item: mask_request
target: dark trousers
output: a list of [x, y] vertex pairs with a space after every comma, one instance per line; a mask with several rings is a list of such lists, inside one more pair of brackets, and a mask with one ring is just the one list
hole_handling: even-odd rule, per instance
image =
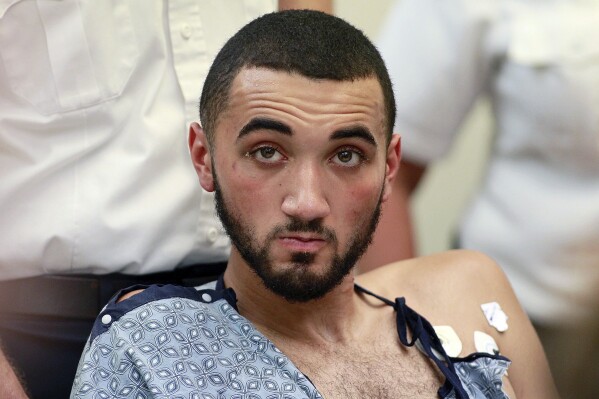
[[[0, 282], [0, 345], [32, 399], [60, 399], [69, 397], [79, 360], [92, 328], [96, 316], [115, 293], [124, 288], [138, 284], [174, 284], [190, 286], [196, 286], [216, 279], [224, 270], [226, 263], [199, 265], [176, 270], [172, 272], [140, 276], [130, 276], [118, 274], [99, 276], [46, 276], [27, 279]], [[82, 289], [77, 290], [78, 283]]]
[[95, 319], [80, 319], [82, 320], [41, 317], [25, 315], [2, 315], [0, 322], [0, 337], [3, 350], [26, 389], [31, 398], [68, 398], [77, 367], [78, 362]]
[[567, 325], [561, 326], [550, 326], [535, 324], [535, 328], [543, 345], [559, 392], [562, 399], [595, 399], [599, 397], [599, 320], [595, 319], [581, 325], [571, 326]]

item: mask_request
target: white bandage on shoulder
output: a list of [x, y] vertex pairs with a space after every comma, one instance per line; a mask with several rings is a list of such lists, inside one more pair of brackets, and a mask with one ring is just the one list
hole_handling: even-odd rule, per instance
[[490, 325], [500, 332], [505, 332], [508, 328], [507, 322], [508, 318], [501, 308], [501, 306], [496, 302], [490, 302], [481, 305], [482, 310], [486, 318]]

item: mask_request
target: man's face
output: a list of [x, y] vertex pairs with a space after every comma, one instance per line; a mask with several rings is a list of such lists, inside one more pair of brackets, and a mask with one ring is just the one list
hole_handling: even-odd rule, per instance
[[270, 290], [290, 301], [306, 301], [323, 296], [341, 282], [367, 247], [377, 223], [381, 201], [387, 196], [386, 183], [397, 166], [398, 146], [396, 137], [388, 150], [384, 133], [384, 110], [382, 92], [376, 79], [372, 78], [352, 82], [316, 81], [298, 75], [258, 68], [243, 69], [232, 84], [229, 106], [218, 122], [214, 138], [214, 154], [207, 154], [207, 168], [213, 168], [211, 176], [199, 174], [203, 187], [216, 192], [217, 211], [233, 243], [232, 261], [239, 257], [258, 275]]

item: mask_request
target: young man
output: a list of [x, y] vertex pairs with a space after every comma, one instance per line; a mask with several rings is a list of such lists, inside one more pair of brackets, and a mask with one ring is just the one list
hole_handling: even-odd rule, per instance
[[454, 252], [393, 264], [356, 278], [351, 270], [368, 245], [399, 165], [400, 137], [391, 133], [395, 107], [390, 80], [378, 52], [362, 33], [338, 18], [309, 10], [268, 14], [248, 24], [228, 41], [215, 60], [206, 80], [200, 103], [202, 125], [192, 124], [189, 141], [192, 159], [202, 187], [215, 193], [217, 211], [234, 245], [225, 274], [216, 282], [196, 289], [172, 286], [133, 287], [114, 298], [100, 314], [80, 363], [72, 394], [73, 399], [117, 395], [128, 397], [263, 398], [468, 398], [551, 398], [555, 392], [543, 353], [531, 326], [499, 268], [490, 259], [473, 252]]

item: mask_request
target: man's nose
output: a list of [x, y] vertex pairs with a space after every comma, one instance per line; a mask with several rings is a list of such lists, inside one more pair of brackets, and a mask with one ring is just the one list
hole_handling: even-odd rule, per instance
[[287, 182], [288, 191], [283, 201], [282, 206], [283, 212], [289, 216], [308, 221], [326, 217], [330, 212], [329, 204], [325, 194], [326, 190], [325, 183], [322, 178], [322, 174], [317, 165], [306, 165], [295, 169]]

